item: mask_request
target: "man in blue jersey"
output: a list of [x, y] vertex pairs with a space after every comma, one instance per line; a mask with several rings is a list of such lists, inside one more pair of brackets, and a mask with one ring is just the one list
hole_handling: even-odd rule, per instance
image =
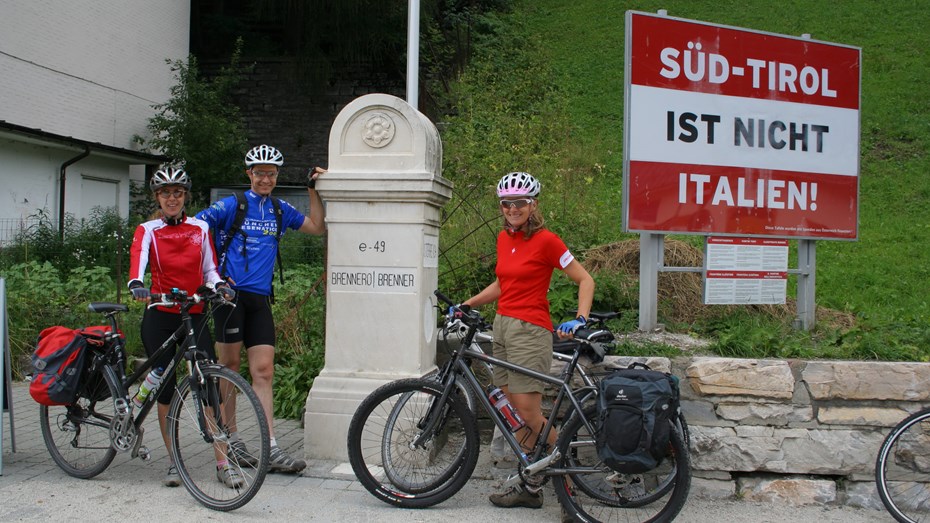
[[[221, 273], [236, 291], [235, 307], [219, 307], [214, 316], [217, 353], [221, 364], [236, 371], [240, 368], [242, 346], [246, 347], [252, 386], [261, 402], [267, 416], [271, 439], [270, 471], [299, 472], [307, 466], [305, 461], [291, 457], [277, 445], [273, 428], [273, 387], [275, 328], [271, 308], [272, 285], [279, 237], [288, 229], [321, 236], [325, 230], [325, 213], [321, 199], [315, 188], [316, 179], [326, 170], [317, 166], [309, 171], [307, 181], [310, 203], [309, 216], [305, 216], [286, 201], [275, 201], [271, 194], [276, 185], [279, 168], [284, 162], [283, 155], [275, 148], [265, 144], [250, 149], [245, 158], [246, 171], [252, 186], [244, 195], [246, 208], [240, 224], [235, 224], [239, 202], [236, 195], [223, 198], [196, 215], [207, 222], [216, 235], [216, 250], [220, 257], [219, 264]], [[230, 437], [230, 459], [235, 459], [241, 464], [255, 465], [257, 461], [233, 431]], [[280, 221], [275, 212], [281, 212]]]

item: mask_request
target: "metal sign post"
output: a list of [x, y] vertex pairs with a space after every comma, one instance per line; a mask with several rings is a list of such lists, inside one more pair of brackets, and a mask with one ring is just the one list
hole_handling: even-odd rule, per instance
[[2, 412], [8, 412], [10, 421], [11, 451], [16, 452], [14, 423], [13, 418], [13, 402], [11, 397], [12, 383], [12, 377], [11, 368], [12, 364], [9, 340], [9, 322], [7, 313], [5, 279], [0, 278], [0, 328], [3, 332], [0, 336], [3, 346], [0, 352], [0, 374], [2, 374], [2, 386], [0, 386], [0, 423], [0, 477], [3, 473], [3, 437], [4, 433]]

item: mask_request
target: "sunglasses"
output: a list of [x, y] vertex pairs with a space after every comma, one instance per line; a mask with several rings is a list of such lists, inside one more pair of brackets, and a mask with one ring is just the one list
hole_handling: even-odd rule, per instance
[[518, 209], [522, 209], [532, 203], [535, 200], [527, 198], [529, 199], [504, 200], [500, 200], [500, 206], [505, 209], [511, 209], [515, 208]]
[[259, 177], [265, 177], [274, 179], [278, 176], [278, 172], [270, 171], [261, 171], [251, 170], [251, 172], [254, 176]]
[[164, 198], [174, 197], [175, 198], [183, 198], [186, 194], [186, 190], [178, 189], [173, 190], [162, 190], [157, 193], [160, 196]]

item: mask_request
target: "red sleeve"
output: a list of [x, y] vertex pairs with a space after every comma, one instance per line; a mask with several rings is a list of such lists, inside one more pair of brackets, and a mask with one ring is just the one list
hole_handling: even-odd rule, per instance
[[148, 264], [148, 256], [150, 241], [150, 237], [143, 223], [136, 228], [130, 250], [130, 259], [129, 280], [135, 280], [144, 281], [144, 276], [146, 268]]

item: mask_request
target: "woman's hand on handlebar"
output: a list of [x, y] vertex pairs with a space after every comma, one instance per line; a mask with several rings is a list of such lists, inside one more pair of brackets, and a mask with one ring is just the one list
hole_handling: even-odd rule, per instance
[[133, 298], [137, 301], [149, 301], [151, 294], [149, 289], [145, 287], [141, 281], [137, 280], [132, 280], [129, 285], [130, 292], [132, 293]]

